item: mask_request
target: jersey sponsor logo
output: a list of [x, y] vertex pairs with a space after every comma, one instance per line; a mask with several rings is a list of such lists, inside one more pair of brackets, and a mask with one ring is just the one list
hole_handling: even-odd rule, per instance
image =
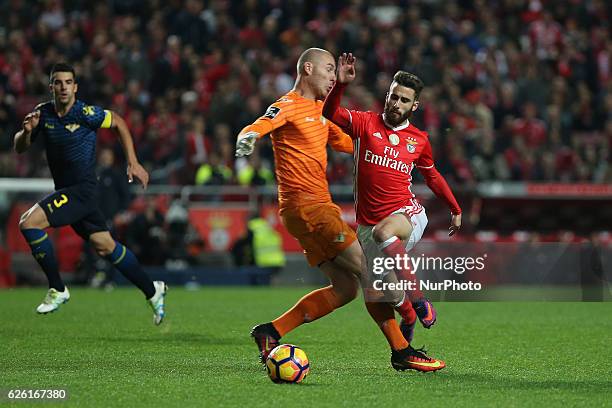
[[82, 110], [85, 115], [87, 116], [91, 116], [95, 114], [95, 111], [93, 106], [84, 106]]
[[283, 98], [278, 99], [278, 102], [293, 102], [293, 100], [288, 98], [283, 97]]
[[277, 107], [273, 106], [270, 106], [267, 110], [264, 115], [264, 117], [271, 119], [273, 119], [277, 116], [281, 109]]
[[365, 162], [395, 170], [405, 174], [410, 174], [411, 170], [410, 164], [406, 163], [401, 160], [393, 159], [395, 158], [388, 156], [391, 155], [397, 158], [395, 154], [392, 148], [385, 147], [391, 150], [382, 155], [376, 154], [368, 149], [366, 149], [364, 157]]
[[78, 124], [69, 124], [64, 126], [64, 127], [72, 133], [77, 130], [81, 126]]
[[390, 143], [394, 146], [398, 145], [400, 142], [399, 136], [397, 134], [393, 133], [388, 136], [389, 140]]
[[54, 125], [49, 123], [45, 123], [45, 128], [52, 129], [54, 129]]
[[316, 121], [316, 119], [312, 117], [305, 117], [305, 121], [308, 122], [312, 122]]
[[382, 140], [382, 136], [380, 132], [374, 132], [372, 135], [372, 136]]

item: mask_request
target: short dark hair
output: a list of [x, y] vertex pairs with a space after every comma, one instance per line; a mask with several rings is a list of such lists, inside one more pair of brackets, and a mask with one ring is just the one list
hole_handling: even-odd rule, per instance
[[415, 100], [417, 100], [420, 94], [424, 87], [424, 85], [422, 81], [419, 77], [414, 74], [404, 71], [399, 71], [394, 74], [393, 81], [402, 86], [413, 89], [415, 92]]
[[53, 83], [53, 75], [57, 72], [69, 72], [73, 74], [74, 80], [76, 83], [76, 76], [75, 71], [72, 65], [71, 65], [67, 63], [61, 62], [54, 64], [54, 65], [51, 70], [49, 79], [51, 84], [52, 81]]

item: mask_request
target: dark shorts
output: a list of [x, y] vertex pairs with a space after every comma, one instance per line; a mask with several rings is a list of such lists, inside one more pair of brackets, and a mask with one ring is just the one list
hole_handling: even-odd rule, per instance
[[38, 203], [45, 213], [49, 222], [52, 227], [58, 227], [70, 225], [76, 233], [84, 239], [88, 240], [91, 234], [98, 232], [109, 231], [105, 218], [98, 206], [97, 185], [90, 183], [83, 183], [58, 190], [46, 197]]

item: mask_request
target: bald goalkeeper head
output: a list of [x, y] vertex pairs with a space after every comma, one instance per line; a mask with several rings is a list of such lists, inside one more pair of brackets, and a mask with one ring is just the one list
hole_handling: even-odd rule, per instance
[[297, 67], [297, 79], [294, 87], [295, 91], [306, 98], [317, 100], [324, 100], [332, 88], [336, 80], [336, 67], [335, 60], [332, 54], [326, 50], [319, 48], [309, 48], [303, 52], [298, 60]]

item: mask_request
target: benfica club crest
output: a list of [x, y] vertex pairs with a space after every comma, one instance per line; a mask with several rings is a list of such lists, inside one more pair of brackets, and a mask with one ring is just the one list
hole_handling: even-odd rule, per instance
[[407, 143], [407, 149], [409, 153], [415, 153], [416, 149], [416, 146], [418, 143], [415, 138], [409, 137], [406, 139], [405, 139]]

